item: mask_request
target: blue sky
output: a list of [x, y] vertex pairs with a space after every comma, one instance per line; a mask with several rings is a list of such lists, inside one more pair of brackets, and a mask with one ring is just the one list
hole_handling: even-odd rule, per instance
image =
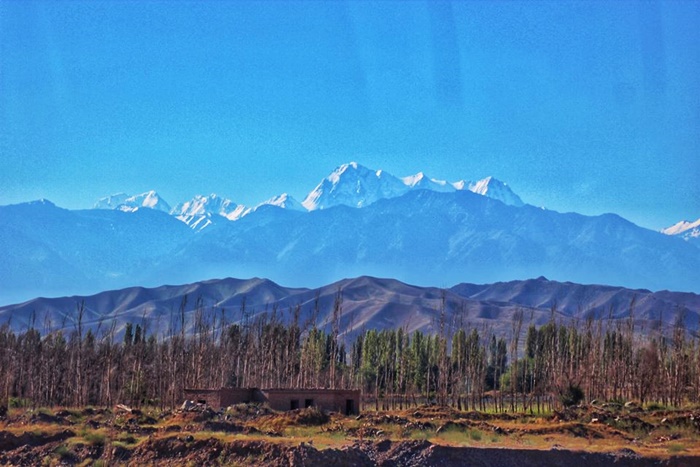
[[155, 188], [172, 205], [196, 195], [215, 192], [244, 204], [254, 204], [285, 191], [300, 199], [337, 165], [351, 160], [401, 176], [421, 171], [437, 179], [476, 179], [491, 175], [507, 182], [527, 202], [558, 210], [596, 214], [613, 211], [643, 226], [657, 229], [700, 214], [700, 2], [340, 2], [164, 2], [131, 1], [37, 2], [0, 0], [0, 205], [45, 197], [66, 208], [87, 208], [100, 196], [122, 191], [134, 194]]

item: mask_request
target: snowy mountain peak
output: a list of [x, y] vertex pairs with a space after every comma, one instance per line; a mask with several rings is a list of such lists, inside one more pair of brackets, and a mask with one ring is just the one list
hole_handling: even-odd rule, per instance
[[513, 192], [507, 184], [498, 180], [490, 176], [475, 182], [471, 182], [467, 184], [463, 184], [469, 191], [498, 200], [506, 204], [517, 206], [523, 206], [524, 204], [518, 195]]
[[698, 246], [700, 246], [700, 219], [693, 221], [684, 220], [677, 223], [670, 227], [661, 230], [661, 233], [671, 236], [677, 236]]
[[405, 177], [401, 179], [406, 186], [412, 187], [416, 186], [419, 183], [425, 178], [425, 176], [423, 172], [418, 172], [417, 174]]
[[670, 227], [661, 230], [661, 232], [667, 235], [676, 235], [685, 233], [685, 232], [700, 228], [700, 219], [694, 221], [690, 221], [684, 220], [677, 223]]
[[168, 212], [171, 210], [170, 206], [160, 197], [156, 191], [152, 190], [132, 197], [127, 199], [127, 203], [131, 202], [140, 204], [140, 206], [163, 211]]
[[457, 191], [461, 191], [464, 190], [468, 183], [464, 180], [459, 180], [459, 181], [451, 183], [451, 184]]
[[349, 172], [359, 172], [363, 174], [371, 172], [371, 170], [355, 162], [351, 162], [342, 165], [337, 168], [329, 175], [328, 179], [333, 182], [338, 182], [343, 175]]
[[94, 209], [116, 209], [126, 201], [130, 197], [125, 193], [117, 193], [99, 199], [93, 206]]
[[266, 205], [271, 205], [287, 209], [298, 211], [306, 211], [306, 208], [293, 197], [287, 193], [283, 193], [280, 195], [276, 196], [269, 199], [257, 206], [256, 205], [256, 209], [261, 206]]
[[441, 192], [451, 192], [455, 191], [455, 187], [443, 180], [440, 180], [427, 177], [423, 172], [418, 172], [417, 174], [410, 176], [404, 177], [401, 179], [405, 185], [412, 189], [426, 189]]
[[207, 196], [201, 195], [194, 196], [191, 200], [179, 204], [169, 213], [196, 230], [200, 230], [208, 226], [213, 223], [217, 216], [221, 216], [231, 220], [236, 220], [241, 217], [246, 210], [245, 206], [239, 205], [229, 199], [221, 197], [213, 193]]
[[40, 198], [40, 199], [26, 203], [26, 204], [31, 205], [37, 206], [38, 205], [55, 207], [56, 205], [52, 202], [49, 200], [44, 198]]
[[490, 176], [474, 183], [461, 180], [453, 183], [429, 177], [422, 171], [410, 176], [399, 178], [381, 169], [377, 170], [370, 169], [353, 161], [339, 166], [316, 186], [301, 203], [286, 193], [273, 197], [253, 207], [246, 207], [214, 193], [208, 195], [197, 195], [188, 201], [182, 202], [172, 208], [153, 190], [134, 196], [122, 192], [102, 198], [95, 203], [94, 209], [116, 209], [128, 212], [132, 212], [140, 208], [155, 209], [169, 213], [195, 230], [200, 230], [224, 218], [231, 221], [235, 221], [254, 212], [261, 206], [271, 205], [286, 209], [298, 211], [314, 211], [341, 205], [360, 208], [370, 205], [379, 200], [399, 197], [413, 190], [427, 190], [439, 192], [450, 192], [466, 190], [501, 201], [506, 204], [522, 206], [524, 202], [505, 184]]
[[353, 162], [340, 166], [324, 179], [307, 195], [302, 204], [309, 211], [323, 209], [338, 205], [345, 205], [359, 208], [371, 204], [380, 199], [399, 196], [405, 193], [408, 189], [399, 179], [381, 170], [375, 171]]
[[127, 212], [131, 212], [143, 207], [161, 211], [167, 213], [171, 211], [171, 208], [167, 202], [159, 196], [156, 191], [151, 190], [140, 194], [132, 196], [123, 193], [119, 193], [101, 198], [94, 204], [93, 208], [98, 209], [115, 209]]
[[499, 181], [492, 177], [488, 177], [476, 182], [467, 182], [463, 180], [452, 183], [442, 180], [430, 178], [422, 172], [402, 178], [398, 178], [382, 170], [374, 171], [354, 162], [341, 165], [337, 168], [308, 194], [301, 204], [310, 211], [327, 208], [338, 205], [344, 205], [354, 207], [363, 207], [382, 199], [397, 197], [415, 189], [420, 189], [441, 192], [452, 192], [465, 189], [481, 195], [489, 197], [510, 205], [521, 206], [525, 203], [504, 183]]

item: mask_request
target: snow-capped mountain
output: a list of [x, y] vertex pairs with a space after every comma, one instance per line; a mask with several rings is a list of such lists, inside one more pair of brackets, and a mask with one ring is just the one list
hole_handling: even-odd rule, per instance
[[439, 192], [448, 192], [455, 191], [455, 187], [454, 187], [446, 181], [434, 179], [425, 176], [423, 172], [420, 172], [415, 175], [401, 178], [402, 182], [411, 189], [426, 189]]
[[397, 198], [415, 190], [428, 190], [438, 192], [452, 192], [466, 190], [515, 206], [524, 206], [522, 200], [504, 183], [490, 177], [474, 182], [460, 181], [451, 183], [426, 176], [423, 171], [411, 176], [399, 178], [382, 170], [373, 170], [354, 162], [342, 165], [321, 181], [300, 203], [287, 193], [273, 197], [251, 208], [214, 194], [208, 196], [197, 195], [192, 199], [178, 204], [172, 209], [154, 190], [135, 196], [120, 193], [102, 198], [94, 204], [94, 209], [113, 209], [129, 212], [142, 208], [150, 208], [169, 213], [196, 231], [201, 231], [224, 218], [230, 221], [236, 221], [248, 215], [261, 207], [270, 205], [285, 209], [302, 212], [319, 210], [341, 205], [357, 208], [365, 207], [383, 199]]
[[310, 211], [341, 205], [359, 208], [367, 206], [381, 199], [387, 199], [401, 196], [412, 190], [427, 190], [439, 192], [450, 192], [466, 190], [515, 206], [524, 206], [522, 200], [504, 183], [492, 177], [488, 177], [476, 182], [460, 181], [451, 183], [441, 180], [428, 177], [422, 172], [401, 178], [396, 177], [382, 170], [372, 170], [354, 162], [342, 165], [320, 182], [314, 190], [308, 194], [302, 204]]
[[523, 206], [524, 204], [518, 195], [513, 192], [508, 186], [507, 184], [489, 176], [476, 182], [467, 182], [461, 181], [454, 184], [455, 188], [462, 186], [461, 190], [465, 188], [474, 193], [498, 200], [506, 204], [518, 207]]
[[256, 206], [255, 210], [256, 209], [262, 206], [269, 205], [276, 206], [281, 208], [286, 209], [297, 211], [301, 211], [305, 212], [307, 210], [303, 205], [290, 195], [284, 192], [283, 194], [273, 197]]
[[680, 237], [689, 242], [700, 246], [700, 219], [692, 222], [685, 220], [677, 223], [670, 227], [661, 230], [662, 233], [667, 235]]
[[402, 195], [409, 191], [409, 187], [398, 178], [382, 170], [371, 170], [355, 162], [342, 165], [321, 181], [306, 197], [301, 204], [309, 211], [324, 209], [339, 205], [344, 205], [359, 208], [367, 206], [381, 199], [394, 198]]
[[96, 209], [117, 209], [122, 211], [129, 212], [142, 208], [148, 208], [168, 213], [171, 211], [171, 207], [165, 200], [160, 197], [156, 191], [152, 190], [147, 192], [132, 196], [122, 193], [111, 195], [100, 199], [92, 206]]
[[93, 204], [93, 209], [117, 209], [127, 201], [130, 196], [125, 193], [118, 193], [101, 198]]
[[169, 212], [169, 213], [195, 230], [201, 230], [214, 223], [221, 217], [231, 220], [237, 220], [247, 214], [250, 210], [244, 206], [237, 204], [229, 199], [221, 197], [213, 193], [208, 196], [196, 195], [193, 199], [179, 204]]

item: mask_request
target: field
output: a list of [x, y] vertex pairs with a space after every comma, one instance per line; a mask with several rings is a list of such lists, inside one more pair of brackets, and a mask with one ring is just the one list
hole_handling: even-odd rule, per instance
[[700, 409], [666, 410], [657, 406], [645, 408], [612, 404], [579, 406], [562, 412], [527, 414], [460, 412], [446, 407], [424, 406], [408, 410], [379, 412], [368, 411], [359, 416], [347, 417], [310, 408], [286, 412], [274, 412], [264, 406], [240, 404], [218, 412], [201, 407], [186, 411], [132, 410], [125, 407], [70, 409], [12, 409], [0, 422], [0, 465], [132, 465], [143, 464], [174, 465], [465, 465], [592, 465], [700, 465]]

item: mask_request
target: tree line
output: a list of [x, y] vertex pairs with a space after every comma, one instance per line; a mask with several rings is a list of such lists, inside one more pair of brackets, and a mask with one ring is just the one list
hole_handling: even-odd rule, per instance
[[144, 323], [130, 323], [118, 330], [115, 322], [106, 327], [84, 329], [82, 303], [77, 306], [72, 331], [46, 331], [42, 334], [32, 323], [25, 331], [15, 332], [8, 323], [0, 326], [0, 405], [61, 406], [108, 406], [119, 403], [173, 407], [182, 403], [185, 388], [252, 387], [274, 388], [315, 387], [362, 389], [366, 404], [377, 409], [403, 408], [428, 402], [453, 406], [459, 410], [540, 411], [589, 400], [652, 403], [673, 406], [700, 402], [700, 342], [686, 331], [680, 316], [672, 332], [636, 332], [631, 303], [628, 320], [589, 319], [583, 323], [557, 322], [554, 311], [548, 324], [537, 327], [526, 322], [523, 311], [516, 311], [509, 336], [497, 335], [487, 328], [470, 327], [458, 314], [446, 314], [444, 300], [432, 333], [404, 329], [362, 330], [353, 337], [341, 334], [342, 292], [338, 291], [328, 323], [318, 324], [319, 298], [309, 318], [302, 321], [300, 304], [283, 311], [276, 308], [254, 315], [242, 302], [236, 321], [228, 323], [226, 311], [207, 307], [198, 299], [189, 315], [185, 298], [166, 332], [151, 332]]

